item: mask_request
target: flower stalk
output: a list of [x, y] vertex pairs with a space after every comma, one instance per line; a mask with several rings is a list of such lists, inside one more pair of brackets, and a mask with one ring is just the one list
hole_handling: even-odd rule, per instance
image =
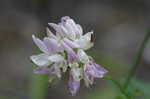
[[150, 31], [148, 32], [146, 33], [148, 34], [146, 34], [142, 43], [139, 49], [136, 57], [135, 56], [135, 60], [132, 67], [129, 72], [129, 75], [128, 73], [126, 80], [125, 78], [125, 82], [123, 86], [124, 89], [127, 89], [131, 81], [131, 80], [134, 76], [138, 68], [141, 61], [140, 61], [142, 57], [144, 50], [145, 49], [150, 37]]
[[104, 75], [104, 79], [106, 79], [112, 82], [120, 91], [127, 99], [131, 99], [131, 98], [127, 93], [119, 82], [112, 77], [108, 75]]
[[48, 94], [48, 84], [47, 79], [48, 81], [48, 75], [44, 75], [34, 74], [33, 72], [32, 77], [31, 85], [30, 88], [31, 86], [30, 99], [46, 99], [46, 98]]
[[125, 83], [122, 85], [116, 80], [112, 78], [112, 77], [108, 75], [104, 75], [104, 78], [110, 81], [115, 85], [116, 85], [116, 86], [124, 96], [128, 99], [132, 99], [132, 96], [129, 95], [126, 90], [127, 89], [129, 85], [137, 70], [139, 66], [140, 62], [141, 59], [143, 54], [144, 50], [145, 49], [150, 37], [150, 30], [145, 36], [143, 41], [140, 47], [136, 57], [135, 58], [135, 62], [134, 62], [132, 67], [129, 72], [129, 75], [128, 73], [126, 80], [125, 78]]

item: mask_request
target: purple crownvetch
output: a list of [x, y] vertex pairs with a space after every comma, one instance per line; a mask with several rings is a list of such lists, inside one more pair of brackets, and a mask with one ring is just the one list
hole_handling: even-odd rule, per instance
[[51, 76], [49, 78], [50, 82], [54, 78], [61, 78], [63, 73], [68, 72], [69, 72], [68, 84], [69, 90], [72, 95], [75, 95], [79, 89], [81, 80], [85, 80], [84, 81], [87, 87], [93, 84], [95, 78], [102, 78], [108, 71], [104, 68], [96, 63], [91, 57], [86, 54], [85, 50], [87, 50], [93, 47], [94, 43], [92, 42], [92, 38], [93, 32], [90, 32], [83, 34], [83, 30], [81, 26], [78, 24], [76, 24], [74, 20], [67, 16], [63, 17], [62, 16], [60, 23], [57, 24], [53, 23], [48, 23], [55, 31], [55, 33], [52, 33], [47, 27], [46, 29], [47, 37], [44, 37], [43, 40], [40, 39], [33, 35], [32, 37], [34, 42], [37, 46], [37, 47], [43, 52], [37, 55], [33, 55], [29, 58], [31, 59], [33, 63], [37, 65], [36, 70], [35, 68], [34, 73], [43, 74], [47, 74]]

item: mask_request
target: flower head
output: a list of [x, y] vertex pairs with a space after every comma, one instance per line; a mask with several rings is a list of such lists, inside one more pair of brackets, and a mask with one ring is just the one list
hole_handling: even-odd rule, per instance
[[61, 18], [61, 22], [57, 24], [53, 23], [48, 23], [55, 31], [55, 33], [53, 33], [47, 28], [46, 27], [47, 36], [42, 40], [41, 40], [33, 35], [32, 37], [34, 42], [37, 46], [42, 52], [41, 54], [37, 55], [32, 55], [30, 58], [37, 67], [34, 71], [35, 73], [42, 74], [49, 74], [50, 76], [50, 81], [55, 78], [60, 78], [62, 77], [62, 73], [69, 72], [69, 79], [68, 84], [69, 90], [72, 95], [75, 95], [76, 93], [79, 89], [80, 85], [80, 81], [84, 79], [86, 86], [92, 85], [95, 78], [102, 78], [105, 73], [109, 72], [101, 66], [97, 64], [96, 63], [91, 57], [86, 54], [85, 50], [87, 50], [93, 46], [94, 44], [92, 40], [92, 38], [93, 32], [90, 32], [83, 34], [83, 30], [81, 26], [80, 25], [75, 23], [74, 20], [67, 16]]

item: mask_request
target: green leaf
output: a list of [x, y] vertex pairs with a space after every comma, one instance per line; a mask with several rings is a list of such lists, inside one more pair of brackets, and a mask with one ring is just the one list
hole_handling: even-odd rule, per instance
[[129, 95], [130, 94], [131, 94], [135, 96], [143, 97], [145, 99], [149, 99], [150, 95], [150, 83], [135, 79], [134, 78], [128, 88]]

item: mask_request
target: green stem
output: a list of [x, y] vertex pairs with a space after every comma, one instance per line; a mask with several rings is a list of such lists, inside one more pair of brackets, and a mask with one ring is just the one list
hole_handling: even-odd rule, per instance
[[115, 85], [116, 85], [116, 86], [120, 91], [127, 99], [131, 99], [131, 98], [125, 91], [119, 82], [111, 77], [112, 76], [106, 75], [104, 75], [104, 78], [110, 81]]
[[31, 99], [46, 99], [46, 98], [48, 94], [48, 75], [44, 75], [43, 73], [43, 75], [39, 74], [33, 74], [32, 76], [32, 80], [30, 88], [31, 88], [30, 91], [31, 89], [30, 98]]
[[125, 80], [124, 87], [123, 85], [124, 89], [128, 88], [129, 84], [130, 84], [131, 80], [134, 76], [136, 72], [138, 67], [139, 67], [140, 61], [143, 54], [145, 48], [147, 44], [150, 37], [150, 32], [148, 32], [145, 36], [143, 41], [140, 47], [136, 57], [135, 58], [135, 62], [134, 62], [132, 67], [130, 71], [129, 70], [129, 74], [128, 74], [126, 79]]

